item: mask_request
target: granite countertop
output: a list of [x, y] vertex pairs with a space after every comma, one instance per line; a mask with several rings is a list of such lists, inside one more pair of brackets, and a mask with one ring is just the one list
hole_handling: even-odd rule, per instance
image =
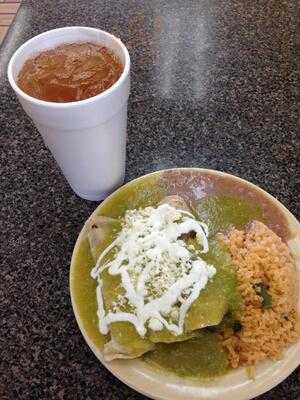
[[[102, 367], [83, 340], [72, 312], [68, 286], [69, 264], [73, 246], [82, 225], [97, 204], [79, 199], [71, 190], [29, 119], [22, 110], [7, 82], [6, 75], [7, 62], [15, 49], [32, 36], [53, 28], [71, 25], [84, 25], [102, 28], [119, 36], [128, 47], [132, 60], [132, 92], [130, 100], [128, 134], [127, 181], [142, 174], [168, 167], [191, 166], [207, 167], [233, 173], [257, 184], [275, 196], [299, 218], [300, 213], [299, 192], [297, 188], [297, 124], [295, 34], [297, 18], [296, 1], [282, 1], [160, 0], [88, 1], [41, 0], [24, 1], [0, 51], [1, 186], [0, 301], [1, 328], [0, 399], [66, 399], [141, 400], [146, 398], [121, 383]], [[267, 395], [259, 396], [260, 400], [295, 400], [300, 398], [300, 368]]]

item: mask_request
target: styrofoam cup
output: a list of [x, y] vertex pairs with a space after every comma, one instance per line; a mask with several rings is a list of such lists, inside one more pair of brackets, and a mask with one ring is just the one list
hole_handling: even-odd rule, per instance
[[[45, 32], [31, 39], [21, 46], [13, 55], [8, 66], [8, 78], [11, 85], [18, 97], [23, 108], [32, 120], [44, 139], [45, 144], [49, 148], [74, 192], [84, 199], [93, 200], [100, 200], [104, 198], [123, 182], [125, 172], [127, 108], [130, 86], [130, 58], [127, 50], [123, 43], [116, 37], [102, 30], [86, 27], [66, 27]], [[18, 86], [16, 82], [18, 75], [25, 61], [42, 51], [62, 44], [73, 42], [94, 42], [99, 43], [113, 51], [122, 62], [124, 69], [118, 81], [113, 84], [109, 89], [102, 93], [85, 100], [65, 103], [48, 102], [34, 98], [23, 92]]]

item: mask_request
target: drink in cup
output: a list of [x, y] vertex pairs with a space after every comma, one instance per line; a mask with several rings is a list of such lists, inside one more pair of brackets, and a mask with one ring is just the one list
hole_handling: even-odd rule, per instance
[[35, 37], [24, 44], [13, 54], [8, 67], [8, 79], [25, 111], [30, 117], [41, 134], [47, 147], [49, 148], [73, 190], [81, 197], [90, 200], [100, 200], [104, 198], [123, 182], [125, 170], [127, 109], [130, 83], [130, 59], [127, 49], [119, 39], [108, 33], [95, 28], [81, 27], [67, 27], [49, 31]]

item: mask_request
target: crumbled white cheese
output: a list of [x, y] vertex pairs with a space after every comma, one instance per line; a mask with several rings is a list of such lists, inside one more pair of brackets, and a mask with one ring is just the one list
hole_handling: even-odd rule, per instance
[[163, 325], [158, 319], [154, 318], [150, 318], [148, 327], [154, 331], [159, 331], [163, 329]]
[[173, 308], [170, 314], [170, 319], [171, 317], [172, 321], [176, 321], [178, 319], [179, 315], [179, 310], [177, 308]]
[[[160, 330], [164, 327], [177, 335], [183, 332], [185, 316], [190, 306], [198, 297], [200, 292], [216, 272], [214, 267], [209, 265], [199, 257], [195, 259], [195, 253], [191, 252], [192, 248], [185, 243], [180, 237], [191, 232], [196, 233], [196, 239], [202, 247], [202, 253], [208, 252], [208, 230], [206, 225], [198, 221], [189, 213], [174, 208], [164, 203], [156, 208], [150, 207], [138, 210], [130, 210], [126, 212], [122, 230], [117, 238], [101, 255], [91, 273], [92, 277], [100, 281], [97, 292], [99, 328], [102, 333], [107, 333], [109, 324], [118, 321], [126, 321], [134, 324], [139, 334], [144, 337], [146, 330], [145, 325], [147, 321], [150, 329]], [[106, 267], [110, 275], [120, 275], [122, 286], [125, 292], [126, 301], [131, 307], [131, 312], [121, 312], [123, 304], [119, 297], [111, 312], [105, 314], [101, 290], [101, 273]], [[112, 249], [117, 250], [112, 261], [102, 263], [107, 255]], [[176, 309], [174, 305], [181, 301], [180, 307]]]

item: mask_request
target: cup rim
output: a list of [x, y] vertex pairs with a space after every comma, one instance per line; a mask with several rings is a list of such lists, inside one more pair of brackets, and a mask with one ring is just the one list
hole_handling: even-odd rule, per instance
[[[129, 74], [130, 66], [130, 58], [128, 50], [121, 40], [109, 32], [96, 28], [81, 26], [72, 26], [68, 27], [65, 27], [49, 30], [33, 37], [24, 43], [15, 51], [10, 60], [8, 65], [7, 72], [8, 79], [11, 86], [16, 93], [18, 95], [22, 97], [26, 100], [37, 105], [63, 109], [72, 107], [73, 108], [88, 104], [100, 99], [108, 96], [118, 88], [124, 81]], [[17, 84], [13, 76], [13, 66], [17, 58], [26, 46], [44, 36], [51, 34], [52, 32], [73, 30], [74, 29], [87, 30], [100, 32], [106, 36], [110, 37], [120, 45], [125, 57], [125, 62], [122, 74], [116, 82], [109, 88], [103, 92], [89, 98], [77, 101], [67, 102], [52, 102], [35, 98], [24, 92]]]

